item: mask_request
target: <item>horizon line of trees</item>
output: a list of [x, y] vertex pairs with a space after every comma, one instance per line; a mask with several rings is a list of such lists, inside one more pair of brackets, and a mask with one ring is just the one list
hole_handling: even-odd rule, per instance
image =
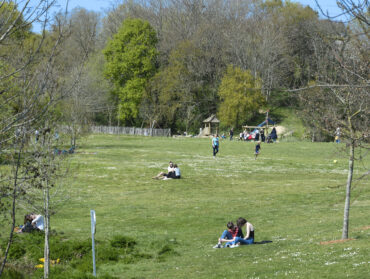
[[[224, 126], [240, 127], [244, 124], [265, 118], [257, 112], [268, 109], [272, 112], [279, 107], [287, 107], [297, 110], [304, 108], [298, 94], [291, 94], [287, 89], [300, 88], [319, 81], [322, 69], [332, 67], [335, 59], [331, 51], [333, 46], [337, 46], [345, 36], [356, 28], [354, 23], [342, 23], [320, 18], [317, 12], [306, 6], [288, 1], [271, 0], [265, 1], [252, 0], [244, 1], [194, 0], [181, 0], [139, 1], [129, 0], [115, 6], [101, 19], [96, 13], [80, 9], [73, 10], [70, 16], [78, 21], [86, 14], [94, 17], [96, 29], [91, 54], [84, 69], [78, 94], [83, 101], [78, 111], [89, 117], [76, 119], [108, 125], [171, 128], [173, 132], [181, 131], [196, 132], [205, 118], [216, 113]], [[244, 88], [238, 77], [230, 77], [230, 67], [250, 75], [256, 87], [252, 91]], [[308, 134], [314, 133], [317, 140], [327, 139], [332, 136], [323, 131], [311, 131], [312, 123], [306, 120]], [[221, 92], [221, 84], [225, 83], [228, 78], [232, 90]], [[74, 31], [80, 34], [86, 24], [81, 21], [78, 26], [82, 29]], [[229, 103], [232, 99], [237, 105], [231, 108]], [[260, 97], [256, 99], [257, 91]]]

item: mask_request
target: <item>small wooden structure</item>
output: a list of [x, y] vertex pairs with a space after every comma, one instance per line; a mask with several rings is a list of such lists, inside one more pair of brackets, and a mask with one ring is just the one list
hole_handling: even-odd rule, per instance
[[204, 127], [201, 134], [203, 136], [208, 136], [214, 134], [218, 134], [219, 129], [219, 125], [220, 121], [217, 119], [215, 115], [211, 115], [211, 116], [204, 120], [203, 122], [205, 126]]
[[269, 133], [269, 129], [271, 126], [268, 125], [270, 124], [274, 125], [272, 127], [274, 127], [275, 123], [275, 122], [270, 119], [268, 115], [269, 114], [269, 110], [266, 111], [266, 116], [265, 121], [260, 124], [261, 125], [256, 126], [252, 126], [246, 125], [241, 127], [245, 130], [246, 129], [264, 129], [265, 131], [265, 135], [268, 135]]

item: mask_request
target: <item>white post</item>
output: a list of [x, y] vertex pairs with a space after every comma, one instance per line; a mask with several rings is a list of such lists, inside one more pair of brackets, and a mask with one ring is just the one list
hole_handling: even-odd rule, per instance
[[93, 276], [97, 277], [96, 276], [96, 268], [95, 251], [95, 242], [94, 238], [96, 230], [96, 217], [95, 212], [94, 210], [90, 210], [91, 216], [91, 226], [92, 242], [92, 246], [93, 264]]

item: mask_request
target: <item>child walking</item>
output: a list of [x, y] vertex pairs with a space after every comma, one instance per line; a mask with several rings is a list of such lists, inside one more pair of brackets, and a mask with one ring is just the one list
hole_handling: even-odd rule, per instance
[[260, 146], [261, 142], [262, 141], [258, 141], [255, 147], [255, 160], [256, 160], [259, 153], [260, 153], [261, 145]]

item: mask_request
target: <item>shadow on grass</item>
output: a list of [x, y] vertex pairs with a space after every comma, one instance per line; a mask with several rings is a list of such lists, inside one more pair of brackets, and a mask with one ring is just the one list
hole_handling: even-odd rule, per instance
[[252, 244], [264, 244], [271, 243], [274, 241], [268, 240], [263, 240], [265, 241], [255, 242]]

